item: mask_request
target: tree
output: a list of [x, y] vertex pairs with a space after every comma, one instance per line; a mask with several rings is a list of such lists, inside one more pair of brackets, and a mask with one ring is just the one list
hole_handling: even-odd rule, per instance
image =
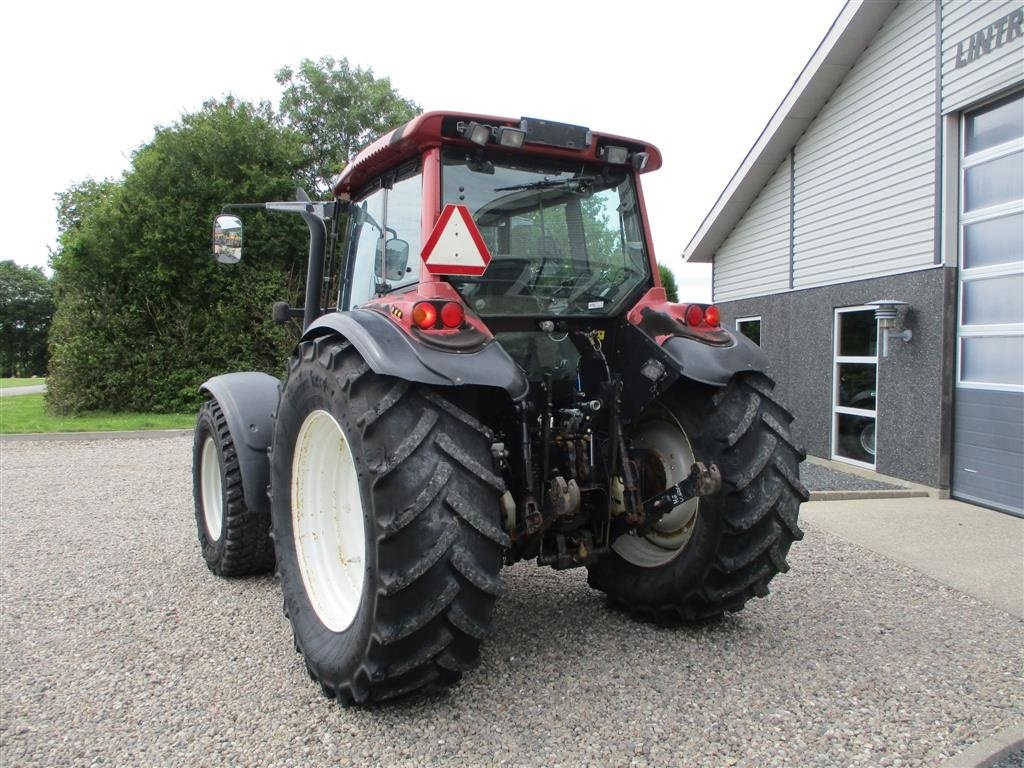
[[215, 264], [210, 255], [210, 225], [223, 203], [293, 199], [296, 182], [309, 170], [299, 134], [276, 123], [269, 104], [254, 105], [229, 99], [210, 103], [173, 126], [158, 129], [152, 141], [137, 151], [124, 178], [116, 182], [83, 182], [62, 193], [58, 210], [62, 231], [52, 260], [58, 306], [51, 334], [51, 361], [47, 403], [59, 411], [92, 410], [185, 411], [199, 404], [198, 385], [213, 374], [234, 370], [277, 370], [295, 339], [289, 329], [271, 324], [270, 307], [275, 300], [296, 300], [305, 271], [306, 231], [298, 217], [276, 217], [271, 225], [265, 212], [246, 213], [246, 258], [231, 269]]
[[678, 292], [677, 283], [674, 274], [671, 269], [664, 265], [659, 265], [659, 273], [662, 285], [666, 292], [667, 299], [671, 302], [678, 302]]
[[353, 154], [382, 132], [417, 115], [419, 107], [395, 93], [388, 80], [339, 60], [326, 58], [279, 71], [276, 78], [285, 88], [277, 114], [267, 102], [255, 105], [230, 99], [211, 102], [171, 127], [158, 129], [153, 139], [133, 155], [131, 168], [120, 181], [82, 181], [59, 195], [60, 246], [52, 258], [57, 309], [51, 334], [51, 359], [47, 403], [55, 410], [186, 410], [198, 404], [197, 386], [210, 375], [233, 370], [278, 370], [295, 341], [292, 329], [271, 324], [270, 307], [277, 299], [297, 303], [305, 275], [306, 229], [299, 218], [276, 215], [271, 225], [265, 212], [245, 212], [245, 260], [235, 267], [216, 266], [210, 257], [210, 222], [224, 203], [293, 199], [296, 185], [311, 187], [314, 194], [327, 192], [330, 178]]
[[0, 261], [0, 346], [0, 376], [40, 376], [46, 373], [47, 338], [54, 310], [50, 281], [39, 267], [18, 266], [13, 260]]
[[57, 195], [58, 204], [57, 213], [58, 233], [66, 233], [81, 227], [84, 220], [92, 210], [108, 201], [118, 188], [118, 182], [108, 179], [101, 181], [87, 179], [76, 184]]
[[345, 57], [337, 61], [331, 57], [323, 57], [317, 63], [305, 58], [296, 69], [285, 67], [276, 72], [276, 81], [285, 87], [278, 107], [284, 123], [304, 135], [304, 148], [311, 160], [310, 184], [320, 193], [330, 189], [331, 181], [357, 152], [386, 131], [410, 120], [421, 111], [417, 104], [400, 96], [392, 87], [389, 78], [375, 78], [371, 69], [352, 68]]

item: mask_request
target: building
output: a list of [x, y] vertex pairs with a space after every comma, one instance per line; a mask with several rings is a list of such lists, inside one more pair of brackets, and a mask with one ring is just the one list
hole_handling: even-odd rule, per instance
[[[766, 348], [782, 397], [797, 415], [797, 431], [810, 453], [933, 487], [961, 499], [1024, 516], [1024, 4], [1018, 0], [850, 0], [683, 253], [690, 262], [713, 262], [713, 293], [724, 318]], [[876, 320], [876, 314], [893, 314], [896, 321]], [[906, 303], [878, 307], [878, 300]]]

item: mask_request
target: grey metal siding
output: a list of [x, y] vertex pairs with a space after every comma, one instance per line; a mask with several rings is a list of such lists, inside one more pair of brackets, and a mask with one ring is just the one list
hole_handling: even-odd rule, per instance
[[953, 460], [953, 495], [964, 500], [979, 502], [1024, 516], [1024, 405], [1024, 393], [999, 391], [958, 387], [955, 394]]
[[720, 248], [715, 257], [713, 275], [713, 294], [716, 301], [729, 300], [789, 289], [789, 242], [790, 171], [788, 158], [780, 166]]
[[964, 44], [964, 51], [968, 48], [972, 34], [982, 31], [990, 24], [1007, 15], [1024, 9], [1022, 0], [942, 0], [942, 110], [949, 113], [1024, 81], [1024, 37], [1019, 37], [996, 48], [994, 40], [988, 52], [960, 67], [956, 66], [958, 44]]
[[908, 272], [933, 266], [935, 217], [936, 151], [935, 80], [938, 75], [935, 57], [936, 4], [904, 0], [889, 18], [796, 146], [794, 201], [794, 288], [800, 289]]

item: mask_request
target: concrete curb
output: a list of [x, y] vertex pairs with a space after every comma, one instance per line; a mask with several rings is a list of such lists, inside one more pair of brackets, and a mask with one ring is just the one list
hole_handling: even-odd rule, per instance
[[0, 441], [22, 442], [43, 441], [91, 441], [109, 439], [149, 439], [172, 438], [192, 434], [194, 429], [176, 429], [172, 430], [107, 431], [103, 432], [72, 432], [54, 433], [12, 434], [0, 435]]
[[819, 490], [810, 492], [810, 501], [833, 501], [863, 499], [906, 498], [926, 497], [930, 495], [927, 491], [905, 488], [895, 488], [891, 489], [849, 490]]
[[[949, 489], [941, 489], [915, 483], [895, 477], [886, 475], [854, 465], [812, 455], [807, 455], [806, 462], [867, 479], [895, 486], [895, 490], [909, 490], [917, 492], [915, 496], [926, 496], [938, 499], [949, 499]], [[898, 497], [904, 494], [893, 493], [890, 497]], [[881, 498], [860, 496], [855, 498]]]
[[1024, 721], [1007, 728], [988, 738], [976, 743], [963, 752], [942, 764], [938, 768], [988, 768], [1003, 758], [1020, 749], [1024, 749]]

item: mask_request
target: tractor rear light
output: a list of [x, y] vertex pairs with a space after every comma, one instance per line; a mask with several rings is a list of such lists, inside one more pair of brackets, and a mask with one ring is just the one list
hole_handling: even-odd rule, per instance
[[419, 302], [413, 307], [412, 318], [414, 324], [421, 329], [426, 330], [433, 329], [437, 323], [438, 313], [436, 308], [431, 302]]
[[714, 328], [719, 327], [720, 323], [720, 314], [719, 310], [715, 305], [710, 305], [704, 311], [704, 320], [707, 325]]
[[421, 301], [412, 306], [412, 324], [421, 330], [428, 331], [444, 329], [458, 329], [464, 327], [466, 318], [464, 305], [456, 301], [441, 302]]
[[700, 325], [704, 320], [704, 311], [699, 306], [691, 304], [686, 309], [684, 315], [685, 321], [688, 326], [695, 327]]
[[461, 327], [465, 319], [465, 312], [463, 306], [457, 302], [447, 302], [442, 306], [440, 315], [443, 326], [447, 328], [457, 328]]

